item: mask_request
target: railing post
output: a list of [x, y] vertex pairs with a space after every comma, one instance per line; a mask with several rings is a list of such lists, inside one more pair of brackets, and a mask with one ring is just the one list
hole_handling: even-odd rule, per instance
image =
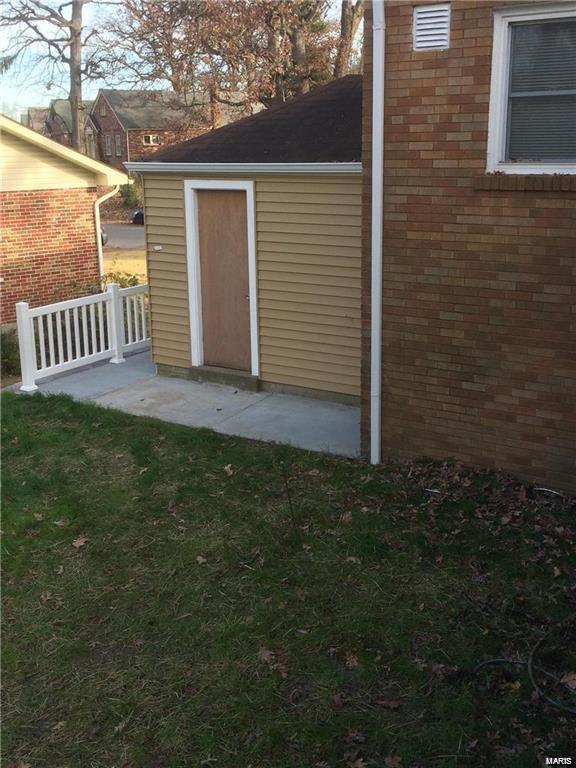
[[24, 392], [31, 392], [37, 390], [38, 386], [35, 383], [36, 365], [36, 351], [32, 320], [29, 314], [29, 304], [26, 302], [18, 302], [16, 305], [16, 313], [22, 383], [19, 389]]
[[113, 356], [110, 361], [112, 364], [119, 364], [124, 362], [123, 348], [124, 344], [124, 315], [122, 295], [120, 295], [118, 285], [114, 283], [110, 283], [107, 288], [107, 291], [110, 296], [110, 316], [111, 348], [113, 352]]

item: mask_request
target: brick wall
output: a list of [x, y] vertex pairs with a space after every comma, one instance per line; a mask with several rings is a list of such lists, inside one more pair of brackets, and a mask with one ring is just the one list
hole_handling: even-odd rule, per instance
[[1, 270], [4, 281], [1, 285], [1, 324], [15, 322], [14, 304], [18, 301], [28, 301], [31, 305], [36, 306], [76, 297], [87, 293], [87, 286], [96, 284], [100, 278], [95, 234], [93, 206], [96, 196], [96, 189], [68, 189], [62, 190], [14, 191], [0, 193], [0, 218], [2, 222]]
[[[123, 163], [128, 161], [127, 133], [106, 101], [103, 96], [99, 94], [91, 111], [91, 119], [97, 129], [95, 139], [95, 143], [97, 147], [97, 157], [102, 161], [122, 171], [125, 171]], [[110, 136], [110, 140], [111, 154], [106, 154], [106, 135]], [[120, 154], [116, 155], [116, 136], [120, 136]], [[105, 115], [100, 114], [100, 104], [104, 104], [106, 111]]]
[[[385, 457], [454, 457], [472, 464], [500, 468], [552, 486], [576, 489], [576, 336], [573, 311], [576, 294], [576, 186], [573, 179], [511, 178], [485, 176], [492, 37], [492, 2], [452, 2], [451, 41], [449, 51], [412, 52], [412, 4], [393, 2], [386, 3], [385, 162], [385, 222], [384, 226], [382, 436]], [[368, 380], [364, 376], [364, 446], [368, 429]], [[369, 284], [364, 284], [364, 300], [369, 302]], [[369, 240], [365, 242], [365, 260], [369, 260]]]
[[[128, 130], [129, 153], [131, 161], [138, 161], [151, 155], [162, 148], [183, 140], [189, 137], [179, 134], [181, 133], [171, 130]], [[160, 138], [160, 144], [156, 145], [144, 145], [144, 135], [157, 134]]]

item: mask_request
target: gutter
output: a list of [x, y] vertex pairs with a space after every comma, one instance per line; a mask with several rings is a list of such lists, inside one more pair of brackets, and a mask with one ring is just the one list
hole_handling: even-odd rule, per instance
[[311, 173], [328, 174], [362, 174], [362, 162], [275, 163], [186, 163], [156, 162], [152, 161], [144, 162], [124, 162], [124, 166], [128, 171], [143, 173], [149, 172], [174, 173], [205, 173], [214, 174], [225, 173], [254, 174], [307, 174]]
[[373, 45], [372, 128], [372, 191], [371, 228], [371, 337], [370, 390], [370, 462], [377, 465], [381, 460], [381, 402], [382, 380], [382, 292], [383, 210], [384, 164], [383, 160], [384, 130], [385, 15], [384, 10], [384, 0], [375, 0], [373, 4]]
[[103, 250], [101, 236], [101, 228], [100, 205], [102, 203], [109, 199], [118, 193], [120, 185], [116, 185], [112, 190], [101, 197], [96, 199], [94, 203], [94, 220], [95, 224], [97, 248], [99, 268], [100, 277], [102, 277], [104, 273]]

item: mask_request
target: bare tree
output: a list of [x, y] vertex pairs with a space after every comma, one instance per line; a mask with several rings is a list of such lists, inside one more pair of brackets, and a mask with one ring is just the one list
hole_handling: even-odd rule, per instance
[[352, 0], [342, 0], [341, 8], [340, 34], [337, 46], [337, 50], [334, 68], [334, 77], [339, 78], [346, 74], [349, 70], [354, 41], [361, 21], [363, 16], [363, 4], [362, 0], [357, 0], [355, 4]]
[[53, 80], [56, 72], [63, 68], [69, 82], [69, 98], [71, 109], [71, 143], [74, 148], [84, 152], [83, 129], [82, 88], [84, 80], [100, 76], [100, 53], [95, 47], [88, 47], [96, 32], [83, 26], [83, 14], [85, 6], [93, 0], [70, 0], [62, 2], [51, 0], [6, 0], [2, 4], [2, 15], [0, 19], [0, 27], [10, 29], [12, 36], [8, 50], [4, 52], [4, 58], [13, 61], [26, 51], [36, 57], [49, 81]]
[[104, 36], [109, 53], [109, 73], [119, 82], [132, 87], [145, 82], [157, 85], [167, 81], [181, 98], [192, 104], [203, 94], [209, 94], [213, 113], [216, 105], [228, 105], [247, 109], [259, 101], [267, 105], [306, 91], [332, 78], [338, 33], [337, 26], [329, 19], [330, 0], [158, 0], [152, 3], [147, 0], [123, 0], [121, 14], [107, 25]]

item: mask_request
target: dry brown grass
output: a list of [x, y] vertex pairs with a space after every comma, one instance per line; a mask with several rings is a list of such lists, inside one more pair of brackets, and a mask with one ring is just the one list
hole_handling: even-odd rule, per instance
[[104, 266], [106, 272], [124, 272], [137, 275], [141, 283], [147, 281], [146, 256], [144, 249], [137, 249], [133, 250], [125, 249], [104, 249]]

